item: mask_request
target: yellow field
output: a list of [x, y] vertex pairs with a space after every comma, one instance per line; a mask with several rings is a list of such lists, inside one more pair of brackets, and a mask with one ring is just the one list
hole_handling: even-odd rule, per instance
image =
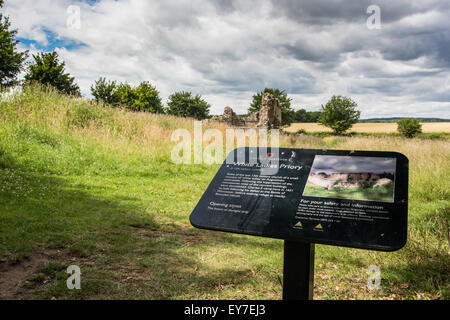
[[[373, 133], [388, 133], [397, 132], [397, 123], [356, 123], [350, 131], [358, 132]], [[312, 132], [327, 131], [331, 132], [332, 130], [328, 128], [317, 123], [294, 123], [285, 131], [291, 132], [295, 132], [301, 129], [303, 129], [308, 132]], [[427, 122], [422, 124], [422, 130], [424, 133], [443, 132], [450, 133], [450, 122]]]

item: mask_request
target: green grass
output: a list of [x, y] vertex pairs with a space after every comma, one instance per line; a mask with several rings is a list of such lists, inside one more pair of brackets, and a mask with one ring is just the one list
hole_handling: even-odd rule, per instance
[[[177, 128], [192, 130], [192, 120], [127, 112], [61, 96], [53, 91], [31, 88], [0, 105], [0, 259], [4, 264], [19, 263], [35, 252], [47, 252], [52, 259], [28, 278], [25, 287], [31, 299], [190, 299], [281, 299], [283, 243], [278, 240], [222, 233], [195, 229], [189, 223], [189, 215], [218, 169], [218, 165], [176, 165], [169, 159], [173, 143], [169, 141], [171, 131]], [[323, 299], [449, 299], [449, 289], [448, 220], [450, 216], [449, 186], [448, 177], [450, 172], [448, 140], [409, 140], [397, 137], [341, 137], [331, 141], [283, 136], [280, 144], [285, 147], [388, 150], [406, 153], [410, 160], [410, 189], [408, 243], [401, 251], [389, 253], [316, 245], [315, 298]], [[72, 264], [80, 265], [82, 290], [67, 290], [65, 267]], [[368, 276], [366, 270], [372, 264], [381, 268], [382, 290], [369, 291], [366, 286]]]
[[363, 200], [376, 201], [393, 202], [393, 196], [394, 194], [393, 185], [387, 186], [383, 186], [375, 188], [370, 187], [364, 188], [333, 188], [331, 191], [326, 188], [307, 183], [304, 191], [303, 195], [308, 196], [320, 197], [339, 198], [348, 199]]

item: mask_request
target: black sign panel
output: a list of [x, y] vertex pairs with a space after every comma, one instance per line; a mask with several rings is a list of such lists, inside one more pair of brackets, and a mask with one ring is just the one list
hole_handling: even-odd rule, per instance
[[408, 160], [403, 154], [392, 152], [325, 150], [317, 150], [278, 148], [247, 148], [237, 149], [230, 153], [190, 216], [192, 225], [200, 228], [283, 239], [385, 251], [396, 251], [405, 245], [407, 229], [408, 169]]

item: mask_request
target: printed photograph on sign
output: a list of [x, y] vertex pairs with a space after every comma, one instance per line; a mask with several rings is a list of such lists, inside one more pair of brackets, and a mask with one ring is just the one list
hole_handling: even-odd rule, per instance
[[338, 156], [316, 155], [302, 196], [337, 198], [359, 200], [389, 202], [394, 202], [394, 191], [396, 158], [367, 157], [347, 156]]

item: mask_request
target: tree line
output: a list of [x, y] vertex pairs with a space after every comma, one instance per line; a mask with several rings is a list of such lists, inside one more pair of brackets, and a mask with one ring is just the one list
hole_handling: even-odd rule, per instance
[[163, 106], [162, 101], [159, 95], [159, 91], [147, 81], [142, 82], [138, 85], [134, 87], [127, 83], [118, 83], [115, 81], [110, 81], [104, 78], [100, 78], [91, 87], [91, 93], [96, 101], [105, 103], [115, 107], [119, 106], [123, 106], [133, 111], [143, 111], [155, 113], [163, 113], [176, 116], [185, 117], [192, 117], [201, 120], [209, 117], [210, 105], [199, 95], [194, 95], [190, 92], [183, 91], [177, 92], [169, 96], [167, 103], [167, 107]]

